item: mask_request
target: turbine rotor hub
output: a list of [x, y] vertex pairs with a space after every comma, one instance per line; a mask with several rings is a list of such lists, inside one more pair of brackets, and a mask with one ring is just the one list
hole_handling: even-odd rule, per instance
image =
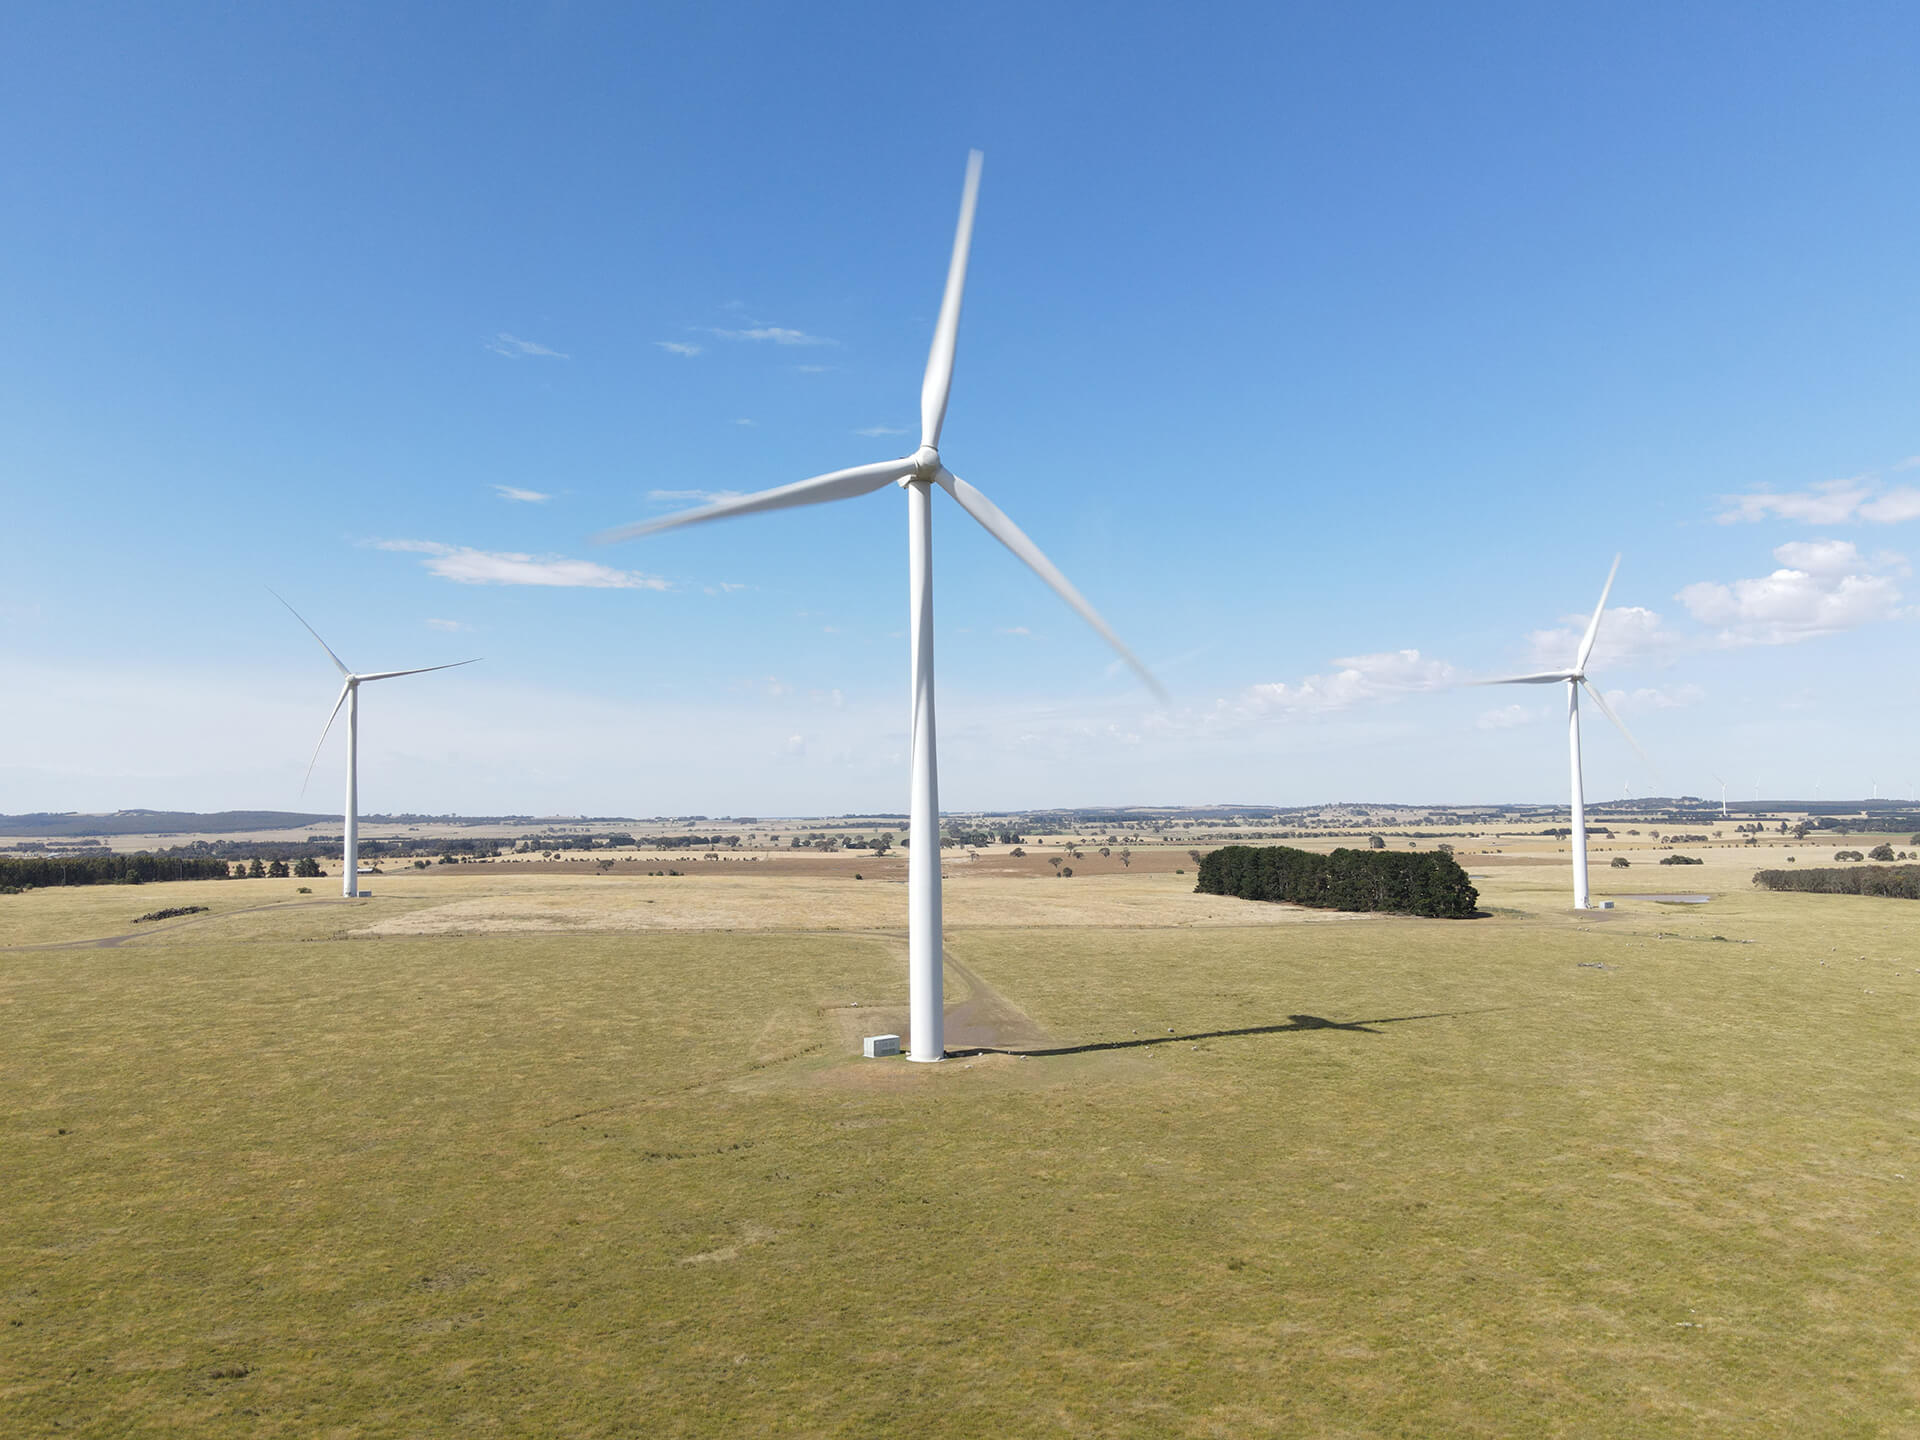
[[939, 473], [942, 464], [937, 449], [930, 445], [923, 445], [909, 458], [913, 468], [912, 473], [902, 478], [901, 485], [915, 481], [933, 481]]

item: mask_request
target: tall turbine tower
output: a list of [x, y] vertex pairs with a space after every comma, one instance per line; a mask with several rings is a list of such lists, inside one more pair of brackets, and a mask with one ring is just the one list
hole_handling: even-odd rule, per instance
[[343, 687], [329, 716], [310, 763], [303, 789], [309, 781], [322, 746], [343, 704], [348, 708], [346, 787], [345, 791], [342, 884], [343, 898], [355, 898], [363, 892], [358, 892], [357, 787], [357, 751], [359, 686], [364, 683], [462, 666], [477, 662], [472, 660], [408, 670], [362, 674], [352, 673], [318, 634], [283, 597], [271, 591], [315, 638], [343, 678]]
[[939, 819], [934, 691], [931, 533], [933, 488], [943, 489], [961, 508], [1018, 557], [1107, 641], [1160, 699], [1166, 696], [1159, 683], [1037, 546], [983, 493], [945, 468], [938, 447], [950, 390], [982, 158], [977, 150], [969, 154], [959, 218], [944, 295], [923, 380], [921, 445], [911, 456], [850, 468], [605, 533], [600, 540], [615, 541], [724, 517], [850, 498], [897, 485], [907, 493], [911, 656], [911, 768], [909, 882], [910, 1057], [914, 1061], [939, 1061], [944, 1055]]
[[1567, 685], [1571, 780], [1572, 850], [1574, 873], [1574, 909], [1589, 909], [1589, 893], [1579, 714], [1579, 695], [1582, 688], [1645, 761], [1645, 752], [1587, 678], [1585, 673], [1620, 559], [1617, 554], [1603, 590], [1570, 669], [1477, 682], [1481, 684], [1563, 684]]
[[1729, 818], [1730, 814], [1727, 799], [1727, 782], [1715, 773], [1714, 778], [1720, 787], [1723, 819]]

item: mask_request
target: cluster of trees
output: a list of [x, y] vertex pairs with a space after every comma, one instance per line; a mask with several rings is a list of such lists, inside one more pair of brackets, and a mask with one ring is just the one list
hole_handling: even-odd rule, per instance
[[38, 857], [0, 857], [0, 890], [15, 892], [35, 888], [100, 884], [139, 884], [164, 881], [227, 878], [228, 868], [224, 860], [142, 852], [136, 853]]
[[1365, 851], [1342, 848], [1325, 855], [1281, 846], [1260, 847], [1233, 845], [1209, 852], [1199, 863], [1197, 892], [1350, 911], [1379, 911], [1442, 918], [1466, 918], [1476, 913], [1478, 895], [1461, 866], [1449, 855], [1432, 852]]
[[231, 874], [232, 878], [301, 878], [315, 878], [323, 876], [325, 872], [311, 855], [302, 855], [290, 863], [283, 858], [275, 858], [269, 863], [257, 857], [246, 863], [235, 862]]
[[1844, 868], [1811, 868], [1807, 870], [1761, 870], [1754, 875], [1754, 883], [1767, 890], [1920, 899], [1920, 865], [1885, 867], [1863, 865]]
[[1675, 853], [1663, 858], [1657, 863], [1665, 866], [1684, 865], [1697, 865], [1704, 864], [1704, 860]]
[[[1006, 825], [971, 829], [955, 826], [948, 829], [943, 837], [943, 843], [978, 849], [996, 843], [1010, 845], [1024, 845], [1026, 836], [1018, 828]], [[1117, 839], [1110, 835], [1109, 841]]]

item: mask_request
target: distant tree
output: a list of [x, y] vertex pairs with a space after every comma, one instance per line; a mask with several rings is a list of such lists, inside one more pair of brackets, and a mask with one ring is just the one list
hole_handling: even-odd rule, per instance
[[[1187, 858], [1197, 865], [1200, 863], [1200, 852], [1197, 850], [1189, 850], [1187, 853]], [[1920, 836], [1916, 836], [1914, 843], [1920, 844]]]
[[266, 873], [268, 878], [289, 878], [289, 868], [286, 861], [276, 858], [269, 865]]
[[264, 878], [267, 872], [261, 859], [257, 857], [251, 861], [246, 873], [249, 878]]
[[1056, 856], [1049, 857], [1049, 862], [1054, 868], [1057, 874], [1060, 871], [1063, 864], [1063, 857]]
[[1130, 848], [1123, 847], [1120, 852], [1119, 857], [1124, 867], [1130, 868], [1132, 854]]
[[1376, 833], [1368, 837], [1368, 845], [1370, 849], [1384, 849], [1386, 845], [1384, 838]]
[[1610, 862], [1613, 868], [1629, 868], [1631, 862], [1625, 855], [1615, 855]]
[[1867, 851], [1867, 858], [1876, 861], [1892, 861], [1895, 857], [1894, 852], [1890, 844], [1884, 842]]
[[877, 837], [872, 843], [873, 851], [876, 857], [884, 856], [894, 845], [896, 839], [890, 831]]
[[596, 863], [599, 870], [604, 873], [612, 869], [615, 862], [610, 858], [601, 858]]
[[1102, 845], [1098, 852], [1102, 858], [1109, 858], [1112, 852], [1109, 847]]
[[303, 856], [296, 861], [292, 868], [292, 875], [299, 878], [319, 878], [323, 873], [317, 861], [312, 856]]
[[1450, 856], [1454, 855], [1454, 848], [1450, 843], [1442, 842], [1435, 847], [1438, 853]]
[[1060, 873], [1063, 878], [1070, 878], [1074, 873], [1071, 867], [1064, 867]]
[[1026, 852], [1023, 847], [1016, 845], [1010, 852], [1011, 858], [1025, 858]]

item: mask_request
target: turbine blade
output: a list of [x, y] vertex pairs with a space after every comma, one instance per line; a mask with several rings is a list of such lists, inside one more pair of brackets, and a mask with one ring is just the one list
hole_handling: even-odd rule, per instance
[[1545, 672], [1527, 675], [1471, 681], [1465, 683], [1475, 686], [1486, 686], [1510, 684], [1543, 684], [1563, 682], [1575, 677], [1569, 672]]
[[1616, 554], [1600, 599], [1580, 646], [1573, 669], [1574, 673], [1583, 673], [1597, 637], [1597, 633], [1610, 591], [1621, 562], [1621, 556]]
[[320, 752], [342, 705], [346, 700], [351, 686], [351, 682], [344, 684], [317, 743], [302, 785], [301, 794], [304, 795]]
[[734, 516], [850, 498], [877, 490], [913, 472], [911, 460], [897, 459], [834, 472], [749, 495], [721, 501], [654, 520], [635, 523], [610, 530], [594, 537], [596, 543], [614, 543], [686, 525]]
[[342, 677], [347, 677], [351, 672], [320, 636], [288, 602], [269, 586], [270, 593], [285, 606], [321, 646], [328, 655]]
[[961, 507], [1032, 570], [1107, 641], [1163, 704], [1170, 698], [1162, 685], [1037, 546], [982, 492], [942, 467], [936, 479]]
[[1596, 706], [1613, 724], [1627, 740], [1649, 771], [1657, 772], [1651, 758], [1598, 691], [1583, 676], [1578, 683], [1585, 690]]
[[922, 446], [937, 448], [946, 412], [953, 372], [958, 328], [983, 156], [979, 150], [969, 151], [962, 201], [946, 286], [923, 383], [922, 406]]
[[399, 671], [371, 673], [357, 677], [362, 682], [368, 682], [459, 667], [479, 662], [480, 656], [472, 659], [440, 665]]

